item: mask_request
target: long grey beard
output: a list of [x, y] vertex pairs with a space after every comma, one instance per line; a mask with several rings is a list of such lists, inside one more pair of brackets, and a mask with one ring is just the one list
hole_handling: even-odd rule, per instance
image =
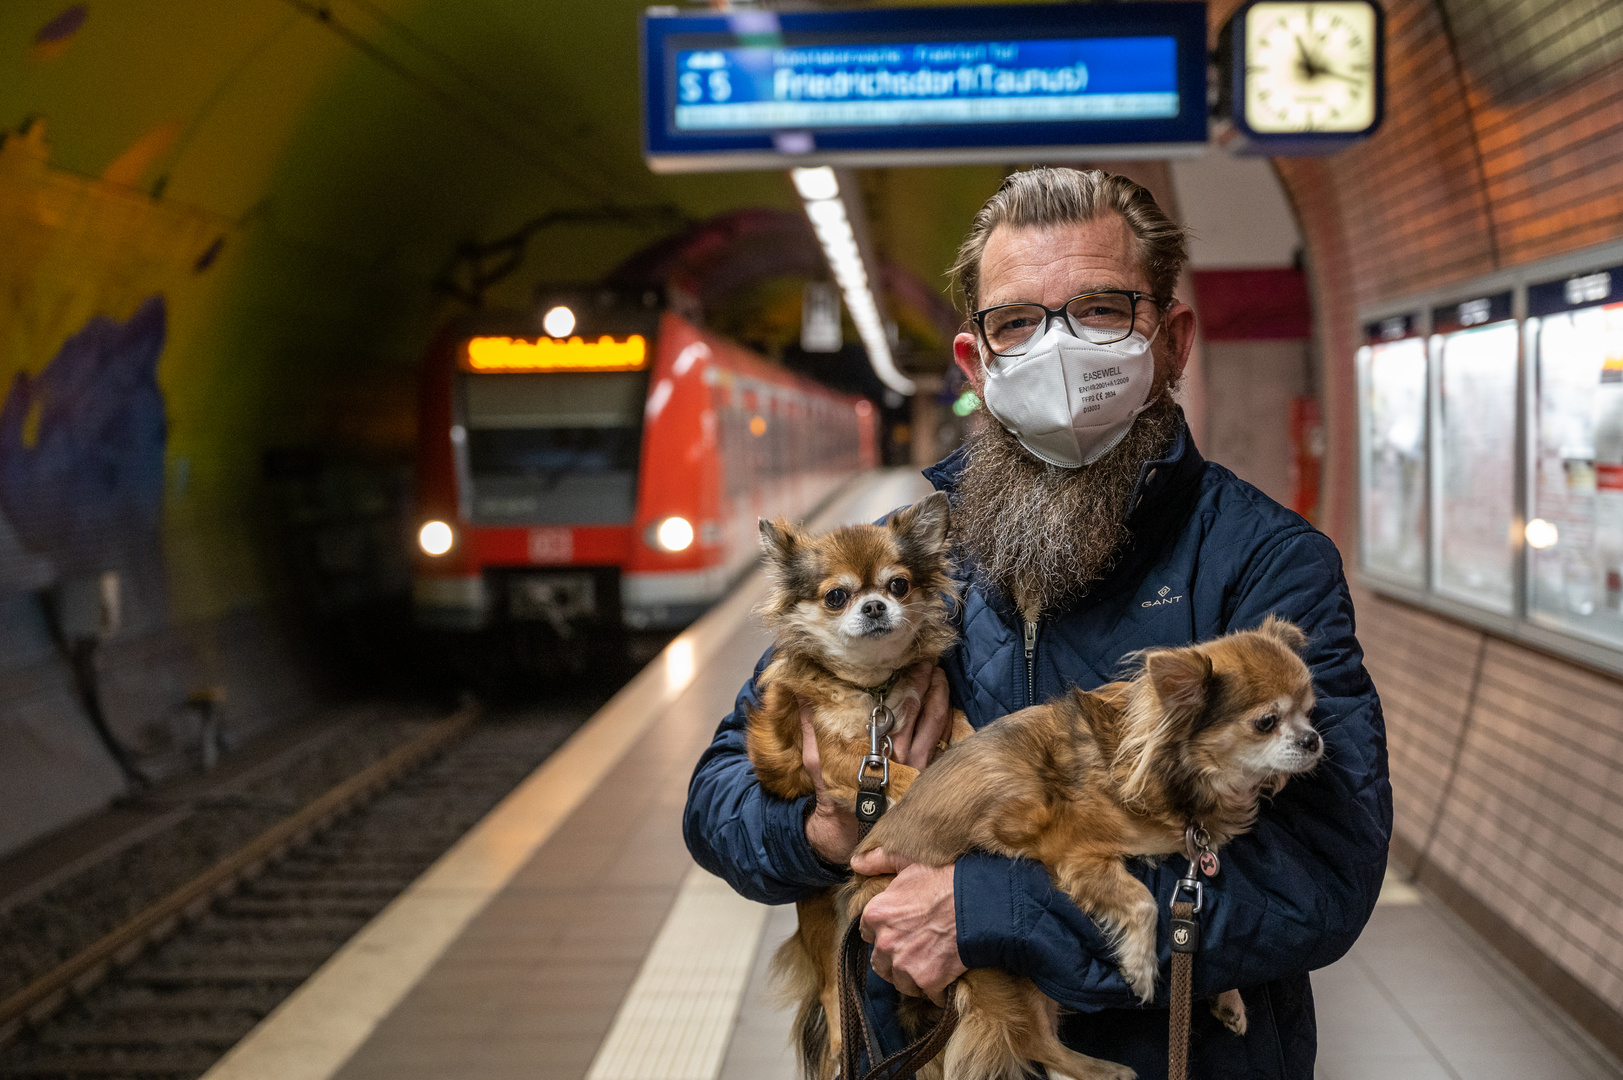
[[1182, 423], [1170, 393], [1165, 394], [1139, 415], [1123, 440], [1093, 464], [1073, 470], [1047, 464], [1027, 452], [1012, 434], [990, 417], [968, 440], [968, 458], [958, 486], [951, 523], [957, 540], [985, 582], [1004, 590], [1029, 618], [1054, 607], [1064, 600], [1080, 595], [1108, 573], [1132, 536], [1125, 523], [1129, 501], [1145, 462], [1164, 458]]

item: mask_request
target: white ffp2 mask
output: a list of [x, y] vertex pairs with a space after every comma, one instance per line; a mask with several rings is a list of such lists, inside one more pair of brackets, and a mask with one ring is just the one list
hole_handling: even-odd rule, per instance
[[1154, 361], [1150, 347], [1160, 327], [1147, 339], [1138, 332], [1109, 345], [1093, 344], [1074, 335], [1058, 319], [1052, 319], [1023, 355], [995, 358], [995, 366], [987, 366], [983, 400], [989, 412], [1032, 454], [1050, 464], [1071, 469], [1091, 464], [1121, 441], [1138, 415], [1148, 407], [1149, 391], [1154, 379]]

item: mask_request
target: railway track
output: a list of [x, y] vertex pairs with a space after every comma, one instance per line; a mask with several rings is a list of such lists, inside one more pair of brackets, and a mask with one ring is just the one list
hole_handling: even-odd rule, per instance
[[587, 713], [474, 725], [471, 709], [443, 722], [261, 834], [248, 845], [0, 1004], [0, 1039], [0, 1077], [39, 1080], [190, 1080], [197, 1078], [416, 878], [566, 738]]

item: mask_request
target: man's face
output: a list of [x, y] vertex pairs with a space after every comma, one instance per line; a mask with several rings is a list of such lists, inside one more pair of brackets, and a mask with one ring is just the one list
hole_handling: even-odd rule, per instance
[[[1017, 302], [1036, 303], [1055, 309], [1079, 294], [1102, 290], [1150, 291], [1150, 284], [1138, 261], [1135, 238], [1123, 217], [1112, 212], [1086, 223], [1042, 228], [996, 227], [989, 236], [981, 260], [979, 308]], [[1148, 337], [1161, 327], [1152, 347], [1157, 364], [1152, 396], [1183, 371], [1194, 339], [1195, 319], [1192, 309], [1180, 302], [1164, 313], [1148, 298], [1138, 303], [1136, 330]], [[978, 393], [983, 393], [984, 373], [978, 331], [959, 333], [954, 342], [954, 358]]]

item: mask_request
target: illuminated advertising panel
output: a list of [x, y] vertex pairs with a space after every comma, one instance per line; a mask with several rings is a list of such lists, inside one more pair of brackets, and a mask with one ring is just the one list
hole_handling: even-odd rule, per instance
[[1442, 593], [1509, 615], [1514, 609], [1516, 409], [1520, 335], [1511, 317], [1511, 295], [1507, 292], [1442, 307], [1434, 312], [1433, 350], [1439, 365], [1440, 395], [1438, 453], [1436, 588]]
[[1532, 286], [1529, 290], [1528, 342], [1536, 363], [1537, 395], [1533, 438], [1535, 459], [1528, 545], [1530, 552], [1528, 610], [1534, 617], [1612, 644], [1623, 643], [1623, 267]]
[[1118, 146], [1140, 157], [1181, 149], [1195, 152], [1206, 140], [1205, 4], [1176, 2], [779, 13], [755, 11], [697, 17], [654, 9], [644, 19], [645, 151], [655, 171], [783, 167], [787, 164], [1066, 160]]
[[1427, 412], [1427, 362], [1424, 342], [1416, 335], [1414, 318], [1402, 316], [1368, 326], [1365, 345], [1358, 353], [1361, 437], [1361, 543], [1363, 563], [1369, 569], [1417, 587], [1425, 586], [1426, 558]]

